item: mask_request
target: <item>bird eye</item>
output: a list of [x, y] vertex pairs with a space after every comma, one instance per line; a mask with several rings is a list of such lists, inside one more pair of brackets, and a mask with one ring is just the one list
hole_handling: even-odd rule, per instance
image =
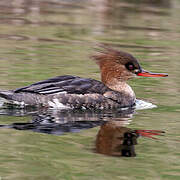
[[125, 65], [127, 69], [131, 71], [135, 69], [135, 67], [132, 63], [128, 63]]

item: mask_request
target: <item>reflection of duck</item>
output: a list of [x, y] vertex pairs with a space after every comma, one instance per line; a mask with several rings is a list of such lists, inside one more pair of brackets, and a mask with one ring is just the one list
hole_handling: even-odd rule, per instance
[[80, 110], [71, 110], [67, 109], [63, 110], [53, 109], [49, 109], [39, 108], [38, 111], [34, 111], [29, 109], [30, 108], [21, 109], [17, 109], [13, 108], [11, 109], [1, 109], [0, 111], [0, 115], [19, 116], [23, 116], [27, 115], [32, 116], [31, 120], [27, 122], [13, 122], [12, 124], [6, 125], [0, 124], [1, 129], [2, 128], [11, 128], [19, 130], [29, 130], [42, 133], [61, 135], [68, 132], [72, 133], [73, 132], [79, 132], [79, 131], [91, 128], [102, 125], [103, 124], [108, 121], [111, 121], [112, 119], [117, 121], [121, 121], [123, 125], [126, 125], [130, 123], [129, 119], [133, 116], [134, 110], [133, 108], [129, 108], [125, 110], [121, 111], [114, 110], [108, 110], [94, 111], [88, 110], [84, 111]]
[[115, 156], [136, 156], [134, 146], [135, 145], [137, 144], [137, 139], [140, 135], [143, 136], [153, 138], [152, 135], [162, 135], [160, 134], [164, 132], [163, 131], [153, 130], [133, 130], [129, 128], [123, 127], [120, 121], [110, 121], [101, 126], [96, 139], [96, 150], [98, 153]]
[[57, 108], [76, 108], [99, 109], [109, 109], [121, 107], [129, 107], [135, 105], [135, 95], [132, 89], [126, 82], [129, 79], [136, 76], [157, 77], [167, 76], [166, 74], [162, 74], [152, 73], [145, 71], [141, 68], [137, 60], [131, 55], [127, 53], [119, 51], [114, 50], [109, 48], [105, 48], [105, 50], [98, 55], [93, 56], [93, 58], [97, 63], [100, 67], [101, 73], [101, 78], [102, 82], [92, 79], [66, 75], [67, 76], [60, 76], [39, 82], [33, 84], [29, 86], [24, 87], [14, 90], [4, 91], [0, 91], [0, 96], [8, 100], [8, 103], [16, 104], [22, 106], [26, 105], [35, 106], [41, 106]]

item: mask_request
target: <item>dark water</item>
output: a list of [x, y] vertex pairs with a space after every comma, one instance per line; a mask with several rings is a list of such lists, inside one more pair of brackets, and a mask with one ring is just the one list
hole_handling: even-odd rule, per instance
[[[97, 43], [103, 43], [118, 49], [132, 53], [140, 62], [144, 69], [154, 72], [162, 72], [170, 74], [168, 78], [138, 78], [129, 82], [136, 93], [137, 98], [156, 104], [158, 108], [115, 112], [88, 112], [44, 110], [0, 109], [0, 124], [9, 125], [0, 128], [0, 175], [1, 179], [60, 179], [64, 180], [109, 179], [144, 179], [148, 180], [155, 179], [172, 180], [180, 178], [180, 160], [179, 155], [180, 141], [179, 124], [180, 100], [180, 74], [179, 47], [180, 27], [179, 20], [180, 0], [174, 0], [123, 0], [93, 0], [89, 1], [79, 0], [0, 0], [0, 7], [0, 85], [1, 89], [13, 89], [55, 76], [68, 74], [100, 79], [99, 70], [96, 64], [88, 58], [95, 52], [94, 48]], [[118, 127], [125, 127], [133, 130], [140, 129], [161, 130], [166, 132], [164, 136], [159, 136], [155, 139], [147, 138], [138, 138], [135, 149], [137, 156], [132, 158], [109, 156], [95, 153], [95, 145], [96, 137], [101, 125], [109, 121], [109, 120], [119, 122]]]

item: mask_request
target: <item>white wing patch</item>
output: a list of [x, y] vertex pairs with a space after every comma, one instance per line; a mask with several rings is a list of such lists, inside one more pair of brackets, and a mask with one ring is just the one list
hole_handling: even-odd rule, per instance
[[[67, 92], [66, 91], [60, 91], [61, 89], [59, 90], [59, 89], [54, 89], [54, 90], [44, 90], [44, 91], [41, 91], [39, 92], [40, 94], [66, 94]], [[60, 92], [59, 91], [60, 91]]]
[[70, 107], [65, 105], [59, 102], [60, 101], [56, 98], [51, 101], [48, 101], [48, 103], [51, 108], [60, 109], [68, 109], [72, 107]]

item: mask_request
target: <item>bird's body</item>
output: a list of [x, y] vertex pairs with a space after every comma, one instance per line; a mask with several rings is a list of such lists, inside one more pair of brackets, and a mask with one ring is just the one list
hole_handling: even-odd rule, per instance
[[59, 76], [46, 80], [35, 83], [29, 86], [24, 87], [13, 90], [5, 91], [0, 91], [0, 96], [6, 99], [9, 104], [13, 104], [18, 105], [22, 107], [27, 106], [34, 106], [38, 107], [41, 106], [45, 107], [62, 108], [69, 108], [102, 109], [110, 109], [126, 107], [130, 107], [135, 105], [135, 94], [130, 86], [125, 82], [129, 79], [137, 75], [144, 76], [167, 76], [163, 74], [153, 74], [146, 71], [142, 70], [137, 60], [131, 55], [127, 53], [106, 48], [100, 55], [93, 56], [97, 63], [100, 67], [101, 73], [101, 78], [102, 82], [93, 79], [67, 75], [63, 76]]
[[[77, 108], [98, 109], [111, 109], [130, 106], [129, 105], [133, 106], [135, 102], [135, 97], [131, 97], [131, 103], [129, 104], [130, 98], [125, 94], [112, 90], [106, 86], [101, 82], [93, 79], [87, 78], [82, 78], [75, 76], [65, 75], [67, 76], [60, 76], [33, 84], [25, 87], [10, 91], [0, 91], [0, 96], [5, 98], [5, 99], [9, 100], [9, 103], [19, 105], [22, 107], [27, 105], [32, 106], [38, 106], [58, 108]], [[127, 101], [128, 98], [128, 103]]]

